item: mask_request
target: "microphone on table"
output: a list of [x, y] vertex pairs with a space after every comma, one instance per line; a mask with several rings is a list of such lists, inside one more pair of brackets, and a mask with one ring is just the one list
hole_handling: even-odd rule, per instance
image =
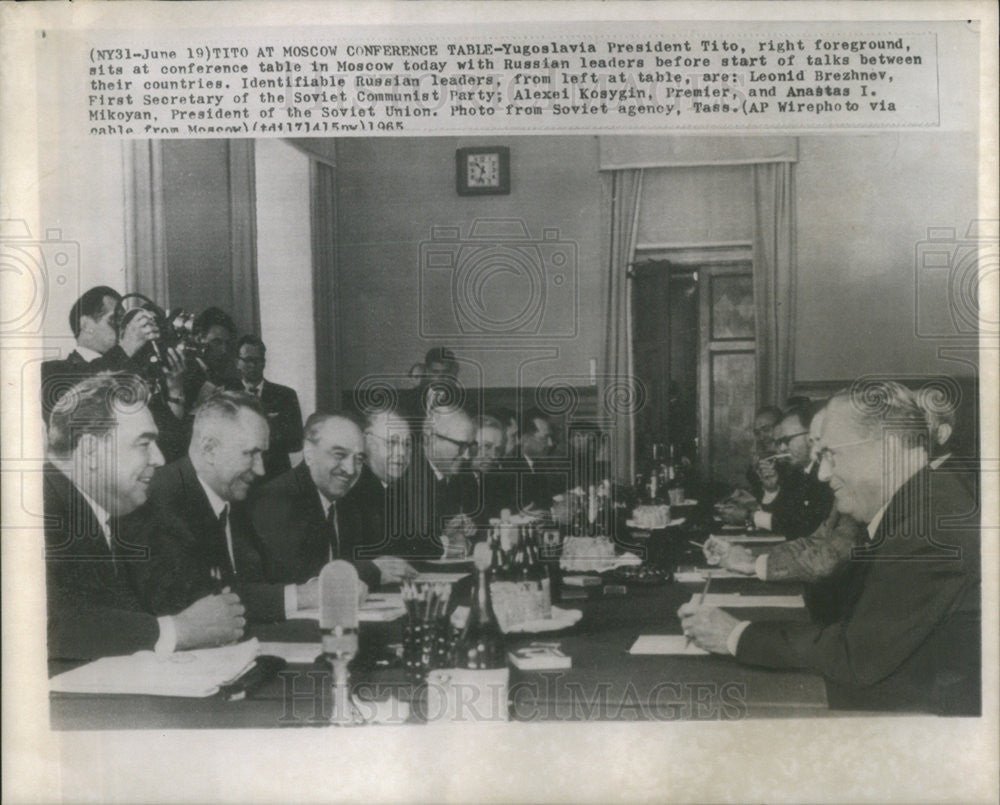
[[333, 705], [330, 722], [342, 725], [350, 725], [360, 723], [350, 700], [348, 678], [348, 664], [358, 653], [358, 584], [359, 578], [356, 570], [348, 561], [336, 560], [325, 565], [319, 576], [320, 629], [323, 655], [333, 668]]

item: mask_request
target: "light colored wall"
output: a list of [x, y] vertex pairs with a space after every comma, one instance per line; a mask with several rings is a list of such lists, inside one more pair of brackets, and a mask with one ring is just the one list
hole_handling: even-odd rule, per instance
[[[602, 338], [600, 185], [595, 137], [507, 137], [503, 138], [346, 139], [338, 144], [339, 263], [341, 296], [339, 308], [343, 385], [348, 388], [366, 375], [382, 375], [406, 385], [401, 376], [434, 344], [450, 345], [464, 362], [462, 380], [489, 386], [514, 386], [525, 361], [546, 351], [559, 357], [526, 366], [523, 377], [526, 384], [536, 384], [550, 373], [569, 374], [587, 383], [590, 358], [599, 358]], [[559, 248], [575, 248], [579, 309], [558, 294], [549, 297], [543, 332], [572, 332], [577, 322], [578, 335], [569, 339], [538, 337], [531, 339], [533, 350], [509, 339], [498, 349], [474, 348], [463, 334], [421, 338], [421, 312], [426, 323], [450, 320], [455, 311], [450, 289], [437, 285], [420, 298], [421, 244], [430, 240], [432, 226], [454, 226], [466, 237], [475, 220], [487, 218], [512, 218], [524, 221], [534, 242], [541, 238], [544, 227], [557, 230]], [[461, 198], [455, 191], [455, 150], [461, 146], [504, 144], [511, 149], [511, 194], [504, 196]], [[505, 274], [489, 281], [487, 297], [501, 307], [527, 298], [520, 278]], [[496, 311], [496, 318], [510, 318], [511, 309]]]
[[315, 356], [312, 322], [312, 276], [310, 242], [309, 158], [282, 140], [257, 140], [255, 146], [257, 217], [257, 250], [261, 327], [261, 336], [268, 348], [267, 379], [292, 387], [297, 391], [304, 417], [315, 411]]
[[[847, 136], [807, 136], [800, 138], [800, 155], [796, 178], [798, 227], [798, 284], [796, 380], [842, 380], [873, 372], [920, 373], [968, 373], [966, 365], [937, 359], [937, 349], [945, 342], [915, 337], [916, 251], [930, 227], [952, 227], [963, 237], [976, 214], [977, 182], [976, 138], [954, 133], [909, 133]], [[937, 308], [939, 325], [948, 301], [939, 285], [931, 304]]]

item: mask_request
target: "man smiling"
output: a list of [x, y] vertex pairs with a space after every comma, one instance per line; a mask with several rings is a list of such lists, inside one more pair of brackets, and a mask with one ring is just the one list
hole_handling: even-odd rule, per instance
[[185, 569], [171, 577], [161, 574], [149, 583], [160, 588], [158, 603], [162, 606], [183, 601], [202, 590], [230, 586], [238, 592], [246, 607], [248, 619], [259, 621], [281, 620], [299, 609], [312, 609], [318, 604], [316, 579], [299, 584], [283, 585], [269, 582], [267, 558], [244, 502], [253, 483], [264, 474], [262, 456], [268, 445], [268, 425], [257, 399], [245, 393], [225, 391], [210, 396], [195, 412], [188, 456], [157, 471], [152, 489], [152, 499], [185, 527], [182, 533], [172, 535], [168, 545], [158, 547], [175, 552], [175, 563]]

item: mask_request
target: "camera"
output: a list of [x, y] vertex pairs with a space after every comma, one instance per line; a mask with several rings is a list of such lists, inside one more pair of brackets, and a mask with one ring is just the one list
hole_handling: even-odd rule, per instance
[[134, 359], [142, 368], [142, 375], [154, 393], [166, 394], [166, 374], [168, 370], [167, 350], [177, 349], [186, 363], [201, 359], [204, 348], [195, 335], [193, 314], [177, 308], [167, 313], [148, 297], [139, 293], [129, 293], [122, 297], [121, 303], [125, 311], [118, 325], [119, 337], [124, 331], [128, 324], [139, 312], [144, 311], [152, 315], [159, 332], [158, 336], [143, 347]]
[[524, 221], [517, 219], [477, 219], [464, 239], [458, 226], [432, 226], [430, 240], [420, 244], [420, 334], [425, 338], [464, 336], [468, 338], [573, 338], [578, 331], [577, 247], [574, 242], [561, 239], [558, 228], [544, 228], [540, 239], [532, 237]]

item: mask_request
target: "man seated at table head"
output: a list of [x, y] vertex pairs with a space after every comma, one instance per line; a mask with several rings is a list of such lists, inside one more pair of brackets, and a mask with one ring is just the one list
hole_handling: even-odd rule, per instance
[[192, 595], [199, 589], [230, 586], [240, 595], [250, 620], [264, 622], [282, 620], [300, 609], [312, 609], [318, 604], [316, 578], [289, 584], [275, 582], [270, 570], [267, 554], [254, 527], [246, 500], [251, 488], [264, 473], [262, 457], [269, 440], [267, 421], [258, 399], [241, 391], [216, 391], [194, 411], [191, 441], [187, 456], [156, 471], [151, 489], [152, 499], [185, 527], [187, 533], [170, 541], [186, 571], [173, 578], [160, 578], [164, 600]]
[[146, 504], [151, 476], [164, 461], [156, 445], [157, 430], [147, 405], [148, 390], [137, 376], [103, 373], [81, 380], [55, 404], [48, 430], [48, 463], [44, 473], [44, 497], [49, 659], [90, 659], [156, 649], [161, 652], [217, 645], [240, 639], [245, 623], [239, 598], [228, 591], [200, 598], [170, 617], [143, 607], [128, 566], [147, 562], [147, 554], [121, 539], [118, 520]]
[[365, 447], [361, 424], [350, 414], [318, 411], [310, 416], [305, 425], [302, 463], [260, 487], [256, 493], [252, 508], [253, 523], [265, 546], [269, 562], [269, 577], [274, 581], [301, 584], [315, 578], [329, 561], [341, 559], [354, 564], [363, 583], [371, 589], [381, 582], [379, 571], [370, 561], [358, 561], [356, 553], [364, 535], [362, 510], [357, 501], [345, 500], [361, 476], [365, 455]]
[[700, 646], [712, 652], [733, 654], [740, 662], [776, 668], [808, 668], [826, 677], [830, 707], [977, 714], [980, 710], [980, 531], [974, 519], [975, 505], [967, 489], [949, 473], [928, 466], [928, 429], [925, 413], [910, 391], [894, 381], [880, 380], [834, 395], [827, 408], [818, 445], [820, 460], [819, 478], [832, 487], [838, 510], [866, 524], [868, 540], [852, 552], [839, 619], [831, 624], [774, 621], [742, 622], [718, 608], [684, 604], [678, 612], [683, 630]]
[[266, 380], [263, 374], [266, 361], [266, 346], [260, 338], [254, 335], [243, 335], [237, 345], [237, 368], [240, 374], [243, 390], [259, 399], [268, 419], [270, 435], [269, 447], [264, 456], [265, 478], [270, 479], [291, 468], [290, 454], [302, 451], [303, 429], [302, 415], [297, 394], [292, 388]]

